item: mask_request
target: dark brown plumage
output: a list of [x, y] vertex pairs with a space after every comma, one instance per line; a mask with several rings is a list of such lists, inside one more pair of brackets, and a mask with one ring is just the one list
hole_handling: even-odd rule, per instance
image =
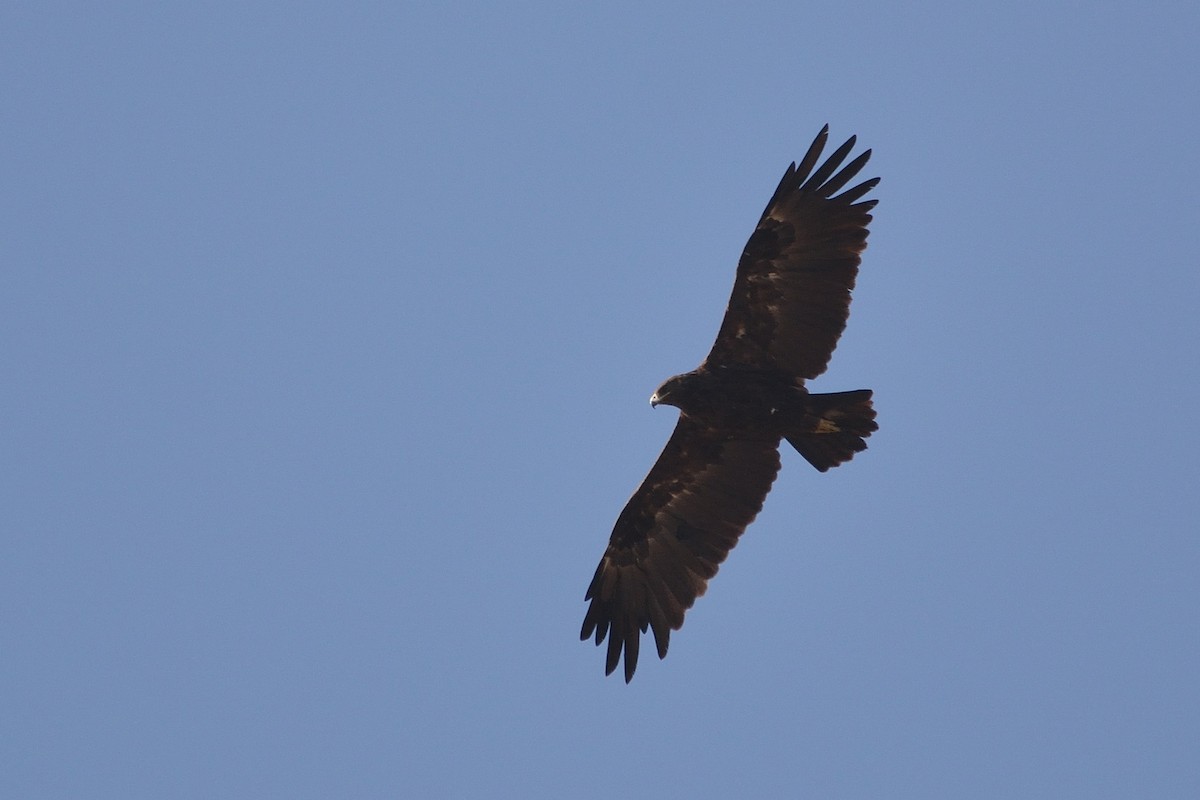
[[641, 633], [652, 630], [659, 658], [665, 657], [671, 631], [681, 628], [685, 613], [704, 591], [740, 535], [759, 512], [780, 467], [779, 444], [784, 438], [822, 473], [867, 448], [864, 439], [877, 429], [870, 390], [810, 395], [803, 382], [824, 372], [848, 317], [850, 299], [876, 200], [858, 201], [878, 183], [877, 177], [837, 194], [868, 163], [869, 149], [842, 167], [856, 140], [853, 136], [814, 171], [829, 134], [824, 127], [799, 164], [789, 166], [743, 251], [726, 314], [710, 354], [697, 370], [670, 378], [651, 396], [651, 405], [668, 404], [680, 408], [680, 420], [657, 462], [621, 512], [585, 599], [590, 601], [581, 632], [582, 640], [594, 636], [598, 646], [608, 636], [606, 674], [613, 672], [624, 652], [626, 683], [636, 671]]

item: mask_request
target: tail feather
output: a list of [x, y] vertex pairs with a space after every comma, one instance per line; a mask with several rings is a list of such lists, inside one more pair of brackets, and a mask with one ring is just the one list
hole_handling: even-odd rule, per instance
[[858, 390], [846, 392], [806, 395], [805, 431], [784, 437], [810, 464], [822, 472], [850, 460], [854, 454], [868, 448], [865, 439], [879, 427], [875, 421], [876, 414], [871, 402], [872, 390]]

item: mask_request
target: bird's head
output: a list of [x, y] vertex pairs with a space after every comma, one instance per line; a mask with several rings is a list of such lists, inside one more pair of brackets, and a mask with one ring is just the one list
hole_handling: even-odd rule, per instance
[[686, 379], [688, 374], [674, 376], [666, 380], [650, 397], [650, 403], [653, 408], [660, 404], [679, 406], [685, 390]]

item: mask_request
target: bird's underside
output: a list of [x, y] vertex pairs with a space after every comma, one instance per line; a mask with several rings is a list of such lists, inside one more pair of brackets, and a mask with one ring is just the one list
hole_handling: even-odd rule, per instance
[[623, 509], [585, 597], [589, 602], [580, 638], [607, 642], [606, 674], [614, 671], [624, 652], [626, 682], [636, 670], [641, 633], [652, 631], [659, 657], [666, 655], [670, 636], [760, 509], [779, 469], [779, 444], [784, 439], [821, 472], [842, 463], [867, 447], [864, 440], [877, 428], [869, 390], [810, 395], [803, 382], [823, 372], [845, 324], [874, 200], [859, 201], [879, 180], [867, 180], [837, 195], [869, 159], [870, 150], [841, 166], [856, 142], [853, 137], [816, 167], [828, 135], [825, 127], [799, 163], [788, 168], [740, 258], [730, 303], [712, 351], [699, 369], [670, 378], [652, 395], [651, 402], [679, 407], [679, 421], [657, 462]]

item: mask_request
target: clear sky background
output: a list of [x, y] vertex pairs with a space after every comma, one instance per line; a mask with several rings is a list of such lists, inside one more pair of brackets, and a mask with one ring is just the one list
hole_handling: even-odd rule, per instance
[[[0, 792], [8, 798], [272, 798], [479, 797], [1194, 798], [1200, 795], [1200, 317], [1199, 10], [1195, 3], [509, 4], [87, 4], [6, 3], [0, 17]], [[714, 338], [742, 246], [782, 172], [827, 121], [834, 144], [858, 133], [880, 200], [846, 335], [816, 391], [874, 388], [881, 427], [865, 454], [823, 476], [790, 451], [768, 502], [659, 662], [647, 653], [632, 685], [603, 676], [603, 652], [578, 640], [584, 593], [619, 510], [662, 448], [677, 412], [646, 404], [661, 379], [696, 366]]]

